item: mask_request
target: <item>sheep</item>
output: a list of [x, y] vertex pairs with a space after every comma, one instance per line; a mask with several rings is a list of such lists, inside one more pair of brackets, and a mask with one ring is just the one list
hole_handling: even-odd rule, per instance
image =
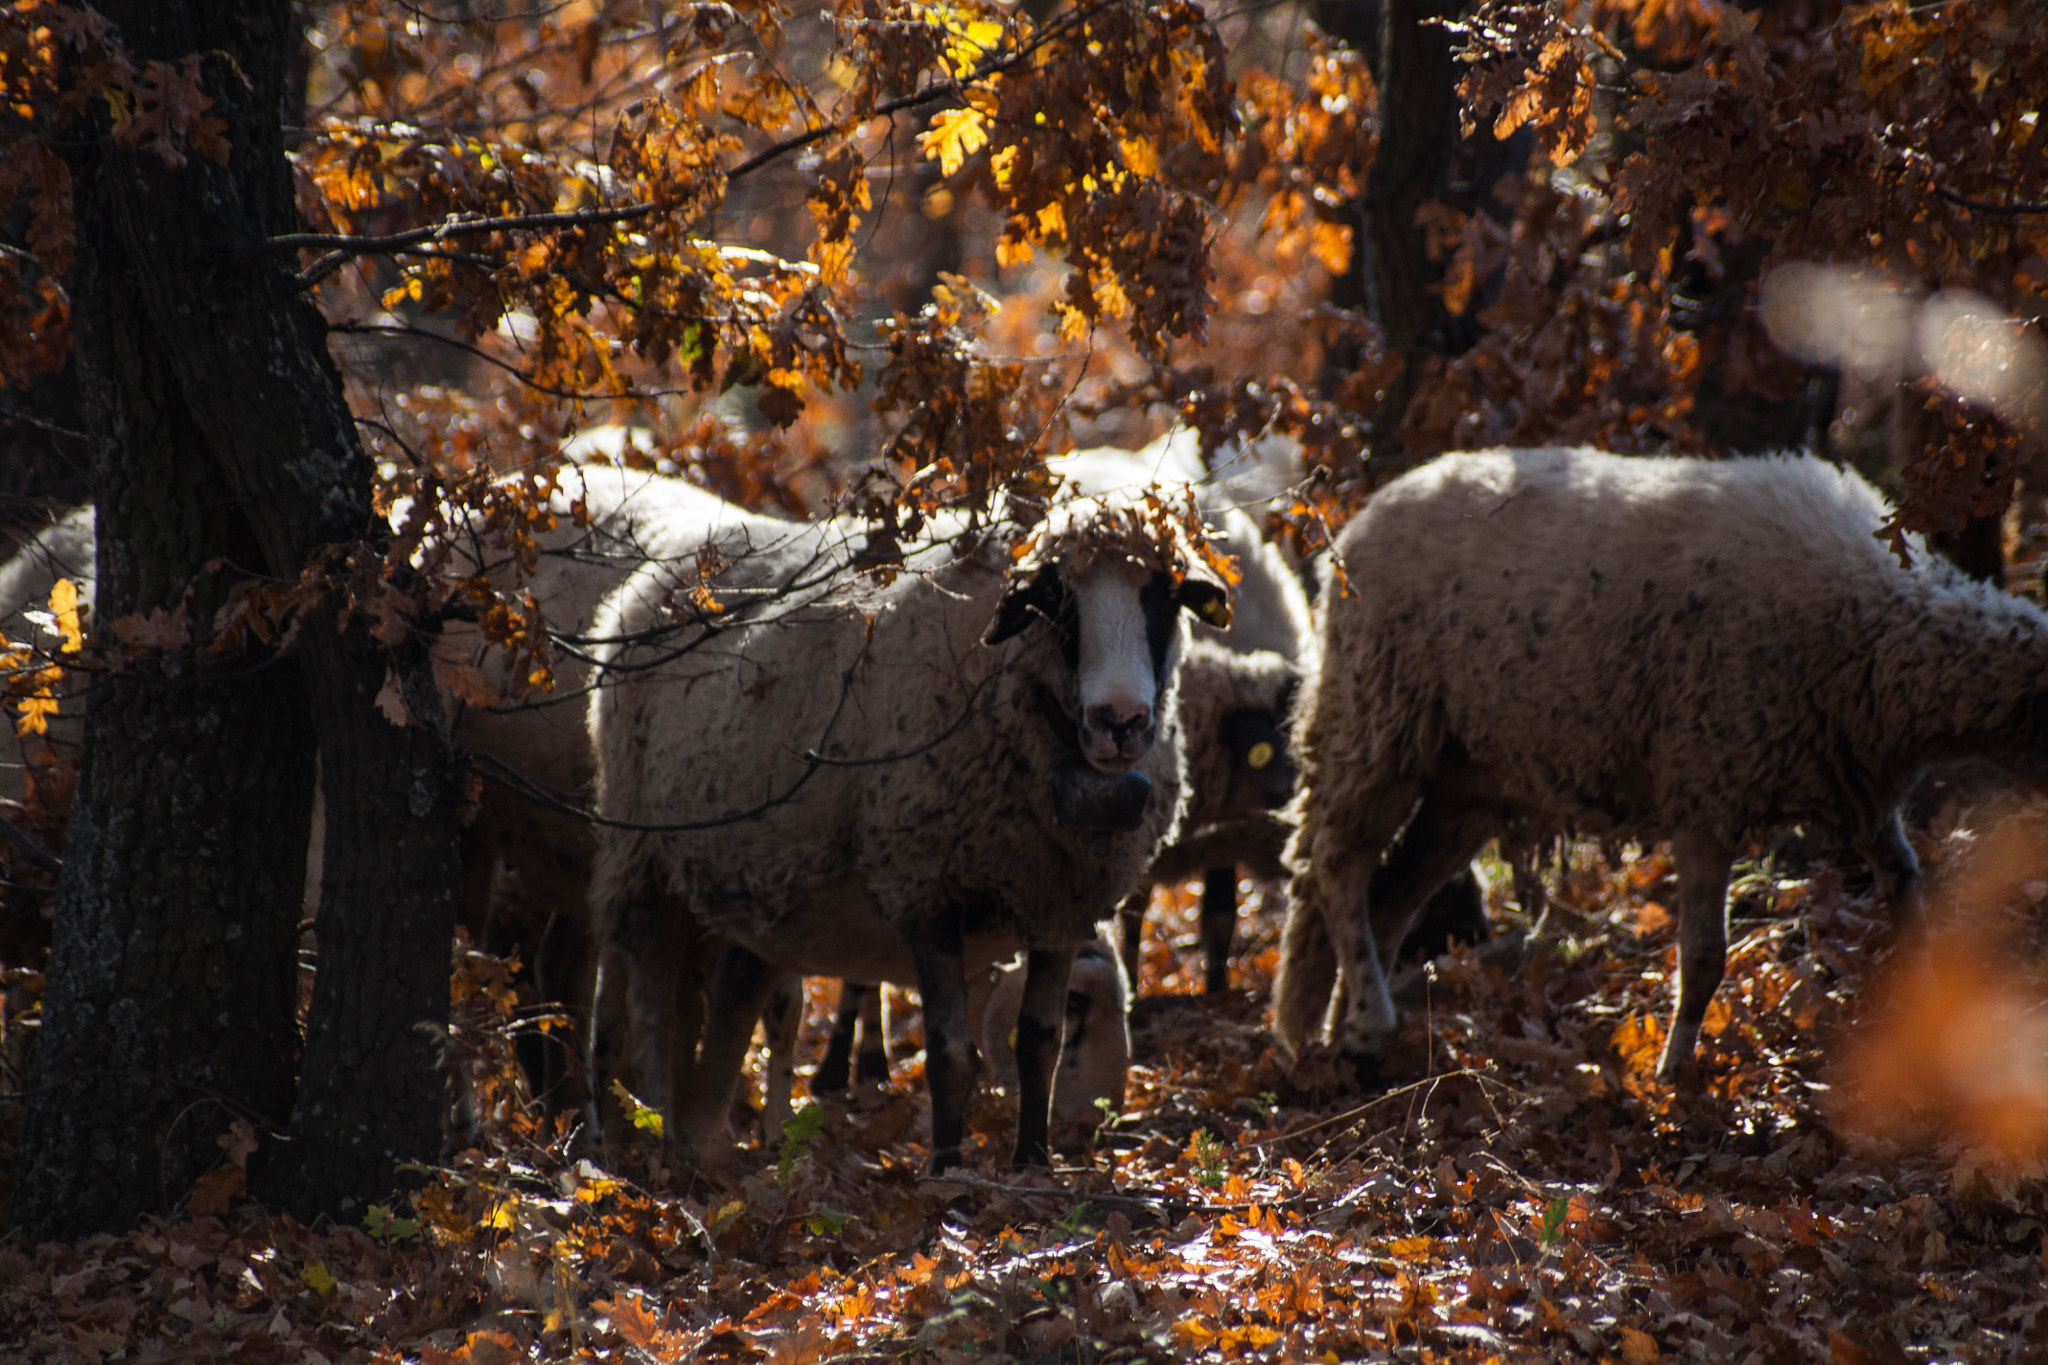
[[[595, 1034], [597, 1024], [588, 1015], [595, 965], [585, 917], [593, 844], [589, 823], [573, 810], [586, 796], [596, 768], [582, 716], [589, 672], [581, 649], [550, 648], [554, 690], [495, 707], [455, 706], [455, 736], [487, 777], [465, 835], [464, 924], [495, 952], [516, 946], [527, 962], [539, 997], [565, 1006]], [[479, 512], [470, 514], [424, 545], [417, 559], [457, 579], [484, 577], [500, 592], [531, 592], [555, 636], [575, 641], [588, 629], [599, 602], [643, 564], [693, 551], [706, 541], [744, 537], [771, 543], [796, 532], [795, 524], [745, 511], [683, 480], [605, 466], [567, 466], [552, 478], [547, 504], [557, 523], [537, 530], [534, 568], [524, 573]], [[486, 683], [504, 697], [516, 694], [518, 662], [502, 650], [488, 650], [476, 625], [453, 619], [435, 646], [438, 660], [481, 666]], [[554, 1092], [565, 1078], [552, 1051], [529, 1072], [541, 1098], [572, 1105], [588, 1096]]]
[[1883, 893], [1910, 919], [1917, 864], [1900, 826], [1897, 804], [1926, 764], [1973, 756], [1996, 762], [2036, 787], [2048, 778], [2048, 613], [1960, 573], [1909, 535], [1906, 567], [1874, 536], [1891, 511], [1858, 476], [1805, 455], [1723, 461], [1618, 457], [1577, 448], [1449, 454], [1386, 485], [1342, 532], [1335, 547], [1356, 595], [1326, 588], [1321, 667], [1296, 718], [1296, 758], [1302, 769], [1275, 1014], [1278, 1037], [1297, 1054], [1331, 1026], [1340, 1056], [1376, 1065], [1396, 1020], [1379, 963], [1429, 892], [1497, 833], [1533, 839], [1565, 829], [1672, 840], [1678, 879], [1678, 981], [1659, 1079], [1690, 1081], [1700, 1022], [1725, 969], [1726, 895], [1732, 858], [1751, 839], [1802, 820], [1844, 836], [1870, 863]]
[[[90, 619], [96, 581], [94, 508], [88, 504], [65, 511], [0, 565], [0, 633], [11, 647], [31, 646], [44, 656], [56, 656], [61, 642], [55, 632], [29, 618], [27, 612], [45, 610], [56, 581], [66, 578], [78, 586], [81, 621]], [[58, 689], [59, 710], [46, 720], [46, 740], [60, 752], [77, 753], [81, 735], [83, 690], [67, 685]], [[10, 804], [18, 803], [26, 792], [21, 769], [9, 764], [0, 797]]]
[[[1291, 660], [1269, 650], [1235, 652], [1212, 640], [1194, 640], [1183, 657], [1179, 697], [1188, 807], [1176, 836], [1160, 850], [1148, 872], [1147, 886], [1173, 885], [1199, 872], [1203, 879], [1200, 926], [1205, 958], [1205, 990], [1212, 995], [1227, 991], [1230, 954], [1236, 926], [1238, 869], [1245, 866], [1254, 877], [1278, 877], [1287, 828], [1276, 813], [1291, 796], [1295, 773], [1285, 736], [1288, 712], [1300, 678]], [[1125, 966], [1135, 987], [1141, 928], [1149, 890], [1135, 896], [1122, 908]]]
[[[61, 655], [61, 637], [52, 627], [28, 614], [45, 610], [57, 580], [66, 578], [78, 586], [80, 622], [89, 630], [95, 580], [94, 514], [90, 505], [65, 511], [0, 565], [0, 652], [15, 653], [13, 666], [33, 675]], [[81, 748], [84, 689], [74, 676], [55, 686], [56, 712], [46, 714], [44, 735], [21, 743], [17, 760], [0, 764], [0, 834], [11, 844], [16, 867], [27, 861], [53, 871], [58, 861], [31, 832], [17, 823], [30, 794], [30, 772], [36, 769], [36, 792], [43, 810], [60, 809], [68, 802], [66, 769], [40, 766], [44, 760], [68, 758], [74, 766]], [[26, 879], [17, 878], [0, 899], [0, 960], [19, 966], [32, 962], [47, 947], [49, 931], [41, 896], [17, 894]]]
[[[595, 770], [581, 716], [586, 669], [574, 648], [551, 651], [555, 691], [501, 707], [452, 706], [457, 741], [497, 780], [484, 784], [464, 837], [465, 891], [462, 921], [480, 941], [498, 951], [515, 946], [525, 958], [540, 997], [585, 1011], [592, 969], [583, 919], [592, 843], [587, 822], [546, 802], [580, 800]], [[740, 528], [769, 540], [787, 534], [792, 524], [743, 511], [681, 480], [616, 468], [570, 466], [550, 480], [547, 504], [557, 523], [534, 534], [538, 556], [531, 573], [521, 573], [514, 555], [501, 548], [484, 513], [465, 514], [421, 545], [414, 564], [461, 579], [485, 577], [495, 589], [531, 591], [555, 632], [573, 638], [586, 627], [598, 601], [644, 561]], [[37, 627], [22, 614], [45, 603], [58, 576], [78, 582], [82, 612], [90, 613], [94, 584], [94, 512], [88, 504], [65, 514], [0, 566], [0, 628], [11, 642], [35, 640]], [[446, 622], [434, 649], [438, 663], [482, 666], [485, 683], [503, 695], [514, 692], [514, 662], [502, 651], [487, 652], [476, 624], [459, 619]], [[48, 736], [59, 749], [76, 753], [85, 697], [82, 688], [65, 689]], [[311, 819], [303, 911], [310, 918], [319, 904], [324, 825], [317, 789]], [[557, 1079], [553, 1054], [528, 1061], [534, 1087], [545, 1099]], [[9, 766], [0, 799], [21, 800], [21, 770]], [[401, 534], [410, 504], [400, 504], [392, 528]]]
[[[1029, 953], [1019, 1051], [1024, 1063], [1014, 1161], [1043, 1164], [1060, 1017], [1073, 952], [1136, 883], [1179, 809], [1171, 690], [1184, 632], [1176, 608], [1227, 620], [1228, 588], [1181, 533], [1126, 499], [1057, 503], [1014, 570], [1005, 543], [990, 536], [932, 547], [910, 569], [872, 576], [854, 568], [858, 540], [826, 526], [778, 553], [735, 562], [707, 584], [718, 602], [664, 641], [675, 571], [650, 565], [605, 602], [596, 629], [604, 672], [589, 709], [601, 826], [591, 896], [593, 921], [624, 964], [636, 1079], [655, 1109], [687, 1097], [678, 1135], [703, 1156], [721, 1129], [755, 1018], [783, 973], [915, 982], [925, 1011], [934, 1172], [958, 1165], [973, 1068], [967, 973], [1025, 946]], [[740, 946], [715, 981], [695, 1064], [672, 1049], [680, 980], [702, 959], [698, 936], [709, 932]]]

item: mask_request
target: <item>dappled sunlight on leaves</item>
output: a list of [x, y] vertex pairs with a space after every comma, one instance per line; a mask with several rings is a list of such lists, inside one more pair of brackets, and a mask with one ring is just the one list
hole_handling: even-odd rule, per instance
[[[984, 1093], [959, 1179], [924, 1178], [922, 1067], [900, 1061], [890, 1082], [819, 1100], [814, 1116], [747, 1150], [725, 1184], [692, 1175], [646, 1134], [602, 1151], [578, 1150], [568, 1126], [526, 1115], [509, 1046], [525, 1019], [508, 968], [472, 954], [458, 975], [457, 1052], [478, 1082], [478, 1143], [357, 1227], [308, 1231], [264, 1213], [211, 1177], [192, 1198], [226, 1196], [227, 1210], [70, 1248], [0, 1249], [0, 1334], [39, 1361], [114, 1338], [188, 1352], [231, 1341], [254, 1358], [407, 1361], [826, 1358], [875, 1354], [924, 1360], [1072, 1350], [1233, 1360], [1354, 1358], [1720, 1360], [1755, 1352], [1815, 1359], [1886, 1359], [1909, 1347], [2022, 1360], [2048, 1333], [2038, 1298], [2045, 1187], [2012, 1158], [2039, 1153], [2025, 1070], [1995, 1063], [2043, 998], [2033, 972], [2042, 821], [2036, 813], [1990, 834], [1960, 823], [1924, 850], [2004, 934], [1969, 948], [1893, 948], [1885, 910], [1843, 889], [1844, 873], [1769, 850], [1738, 870], [1729, 978], [1705, 1035], [1706, 1091], [1680, 1095], [1653, 1082], [1673, 950], [1666, 855], [1574, 845], [1552, 871], [1548, 924], [1530, 946], [1505, 863], [1486, 864], [1498, 939], [1403, 973], [1404, 1021], [1383, 1093], [1346, 1094], [1284, 1064], [1262, 1024], [1278, 932], [1278, 895], [1248, 882], [1233, 994], [1201, 998], [1198, 898], [1189, 887], [1158, 892], [1148, 924], [1125, 1110], [1052, 1175], [1007, 1172], [1009, 1102]], [[803, 1047], [821, 1043], [835, 993], [813, 982]], [[898, 1058], [918, 1036], [913, 1002], [897, 996]], [[228, 1135], [223, 1169], [239, 1169], [247, 1142]], [[1975, 1068], [1925, 1065], [1960, 1052]]]

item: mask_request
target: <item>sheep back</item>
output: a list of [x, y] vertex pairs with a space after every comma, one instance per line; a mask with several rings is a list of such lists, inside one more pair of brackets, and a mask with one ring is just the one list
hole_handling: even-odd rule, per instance
[[2048, 617], [2029, 603], [1976, 583], [1914, 541], [1906, 568], [1874, 536], [1890, 512], [1858, 476], [1806, 456], [1710, 461], [1553, 449], [1449, 455], [1386, 486], [1340, 536], [1337, 548], [1355, 593], [1330, 592], [1322, 641], [1328, 660], [1297, 721], [1307, 809], [1363, 808], [1375, 790], [1429, 775], [1452, 744], [1497, 786], [1504, 808], [1533, 827], [1657, 833], [1693, 828], [1731, 845], [1787, 822], [1815, 819], [1857, 838], [1888, 814], [1912, 774], [1951, 744], [2009, 731], [2048, 673]]

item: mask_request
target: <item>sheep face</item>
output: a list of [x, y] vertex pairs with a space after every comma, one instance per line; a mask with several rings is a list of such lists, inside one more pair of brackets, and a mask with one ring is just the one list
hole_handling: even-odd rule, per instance
[[1209, 577], [1190, 572], [1176, 586], [1170, 575], [1129, 560], [1104, 556], [1075, 573], [1064, 573], [1056, 564], [1041, 568], [1007, 592], [985, 640], [997, 645], [1042, 618], [1056, 631], [1071, 681], [1067, 703], [1082, 754], [1093, 768], [1109, 774], [1127, 773], [1144, 758], [1157, 738], [1163, 693], [1177, 661], [1182, 634], [1174, 614], [1179, 608], [1208, 619], [1227, 614], [1227, 589]]
[[1252, 789], [1262, 807], [1273, 810], [1285, 805], [1293, 793], [1296, 771], [1281, 724], [1284, 709], [1279, 716], [1260, 707], [1231, 711], [1222, 718], [1220, 738], [1232, 755], [1234, 776]]

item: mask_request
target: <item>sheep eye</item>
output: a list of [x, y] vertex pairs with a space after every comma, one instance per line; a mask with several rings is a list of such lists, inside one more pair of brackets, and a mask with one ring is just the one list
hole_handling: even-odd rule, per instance
[[1246, 756], [1247, 766], [1256, 771], [1262, 771], [1271, 765], [1275, 756], [1274, 746], [1268, 741], [1260, 741], [1251, 746]]

